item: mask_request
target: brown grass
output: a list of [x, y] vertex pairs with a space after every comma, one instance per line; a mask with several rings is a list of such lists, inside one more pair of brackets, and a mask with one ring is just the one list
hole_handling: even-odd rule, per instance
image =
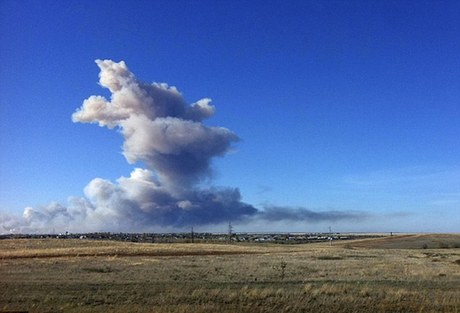
[[167, 244], [144, 244], [74, 240], [2, 240], [0, 244], [0, 311], [61, 312], [370, 312], [458, 312], [460, 305], [460, 273], [459, 269], [460, 249], [389, 249], [363, 247], [363, 242], [352, 243], [348, 248], [340, 244], [314, 244], [290, 246], [261, 245]]
[[391, 249], [439, 249], [460, 248], [460, 234], [413, 234], [409, 235], [389, 236], [388, 237], [357, 240], [350, 243], [345, 243], [348, 247], [361, 248]]
[[157, 244], [135, 243], [129, 243], [113, 241], [101, 241], [70, 239], [66, 240], [62, 239], [36, 239], [32, 240], [24, 239], [6, 240], [0, 241], [0, 259], [37, 258], [83, 257], [92, 256], [96, 257], [109, 256], [131, 257], [138, 256], [164, 256], [217, 255], [246, 254], [251, 254], [284, 251], [301, 251], [306, 249], [300, 246], [291, 246], [286, 248], [276, 245], [272, 245], [267, 248], [257, 245], [210, 244], [206, 243], [197, 244], [177, 243], [167, 244], [163, 243]]

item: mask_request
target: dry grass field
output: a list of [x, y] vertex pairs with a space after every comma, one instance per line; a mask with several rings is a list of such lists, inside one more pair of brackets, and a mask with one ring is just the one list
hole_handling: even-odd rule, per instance
[[338, 242], [331, 246], [325, 243], [300, 245], [186, 244], [153, 244], [104, 241], [45, 239], [25, 240], [0, 240], [0, 312], [460, 312], [460, 235], [406, 235], [375, 239]]

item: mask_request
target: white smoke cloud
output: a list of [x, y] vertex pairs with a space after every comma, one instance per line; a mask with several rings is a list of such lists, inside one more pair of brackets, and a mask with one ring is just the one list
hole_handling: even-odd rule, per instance
[[81, 108], [72, 115], [73, 122], [94, 123], [111, 128], [119, 127], [124, 137], [123, 153], [129, 163], [144, 161], [158, 176], [161, 183], [177, 191], [187, 189], [209, 173], [211, 159], [216, 156], [223, 156], [229, 148], [232, 142], [238, 141], [238, 137], [232, 132], [226, 128], [205, 126], [201, 121], [213, 115], [215, 111], [209, 98], [202, 99], [191, 105], [187, 105], [184, 99], [178, 90], [163, 83], [146, 84], [136, 79], [123, 61], [116, 63], [110, 60], [96, 61], [100, 69], [100, 85], [110, 90], [112, 94], [110, 101], [100, 96], [92, 96], [85, 100]]
[[251, 217], [269, 221], [301, 219], [350, 219], [350, 214], [331, 213], [319, 215], [305, 209], [267, 208], [261, 211], [242, 201], [238, 188], [217, 188], [203, 189], [198, 187], [200, 181], [210, 175], [212, 158], [225, 155], [232, 143], [238, 140], [237, 135], [225, 128], [206, 126], [201, 121], [212, 116], [216, 110], [208, 97], [188, 105], [178, 90], [163, 83], [146, 84], [138, 80], [129, 70], [123, 61], [117, 63], [110, 60], [96, 60], [100, 73], [100, 85], [111, 92], [110, 100], [98, 95], [90, 96], [72, 116], [72, 121], [80, 123], [95, 123], [102, 127], [117, 128], [124, 138], [123, 153], [127, 161], [132, 164], [142, 161], [149, 169], [135, 168], [129, 177], [121, 177], [115, 182], [96, 177], [84, 189], [85, 198], [72, 197], [66, 206], [56, 203], [37, 208], [26, 208], [22, 217], [0, 216], [1, 232], [48, 232], [54, 229], [64, 229], [74, 232], [109, 231], [147, 231], [162, 227], [184, 228], [193, 225], [217, 224], [222, 222], [247, 220]]
[[100, 178], [93, 179], [84, 189], [85, 198], [72, 198], [66, 206], [55, 203], [39, 208], [26, 208], [22, 218], [12, 217], [2, 217], [3, 231], [19, 231], [34, 232], [59, 226], [76, 231], [119, 230], [132, 231], [150, 229], [159, 226], [185, 227], [194, 224], [207, 224], [239, 219], [246, 215], [255, 214], [256, 208], [242, 202], [238, 189], [227, 188], [203, 190], [197, 187], [197, 183], [210, 174], [212, 158], [225, 155], [232, 143], [238, 140], [237, 136], [226, 128], [205, 126], [201, 120], [211, 117], [215, 111], [210, 98], [204, 98], [188, 106], [178, 89], [163, 83], [146, 84], [140, 81], [131, 73], [123, 61], [117, 63], [110, 60], [95, 60], [100, 69], [99, 84], [111, 92], [110, 101], [101, 96], [94, 95], [84, 100], [82, 105], [72, 116], [73, 122], [88, 123], [97, 123], [100, 127], [118, 128], [124, 139], [123, 153], [127, 161], [132, 164], [142, 160], [148, 169], [135, 168], [129, 177], [122, 177], [113, 182]]

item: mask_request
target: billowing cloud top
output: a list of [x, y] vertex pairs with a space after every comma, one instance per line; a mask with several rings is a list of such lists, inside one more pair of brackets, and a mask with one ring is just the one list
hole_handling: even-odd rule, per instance
[[85, 100], [82, 106], [72, 116], [73, 122], [94, 123], [111, 128], [119, 127], [125, 139], [123, 147], [125, 156], [129, 163], [134, 163], [140, 160], [145, 162], [150, 169], [154, 169], [162, 184], [172, 187], [188, 188], [209, 172], [211, 157], [224, 155], [232, 143], [238, 139], [234, 133], [225, 128], [204, 126], [200, 121], [213, 115], [215, 110], [208, 98], [202, 99], [191, 105], [187, 105], [179, 91], [174, 87], [170, 87], [164, 83], [147, 84], [139, 81], [128, 69], [123, 61], [117, 63], [110, 60], [96, 60], [101, 71], [99, 75], [101, 86], [109, 89], [112, 94], [110, 101], [100, 96], [92, 96]]

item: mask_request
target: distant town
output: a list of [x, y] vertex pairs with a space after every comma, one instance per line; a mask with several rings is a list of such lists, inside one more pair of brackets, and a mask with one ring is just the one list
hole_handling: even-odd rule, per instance
[[299, 232], [291, 233], [236, 233], [231, 232], [227, 233], [217, 233], [197, 232], [189, 231], [191, 232], [169, 233], [124, 233], [106, 232], [84, 233], [70, 233], [68, 232], [56, 234], [8, 234], [0, 235], [0, 239], [43, 239], [47, 238], [64, 239], [110, 240], [117, 241], [147, 243], [216, 243], [220, 242], [235, 243], [240, 242], [245, 243], [267, 243], [290, 244], [299, 244], [319, 242], [328, 242], [358, 239], [383, 237], [393, 235], [393, 233], [380, 233], [376, 234], [366, 233], [303, 233]]

